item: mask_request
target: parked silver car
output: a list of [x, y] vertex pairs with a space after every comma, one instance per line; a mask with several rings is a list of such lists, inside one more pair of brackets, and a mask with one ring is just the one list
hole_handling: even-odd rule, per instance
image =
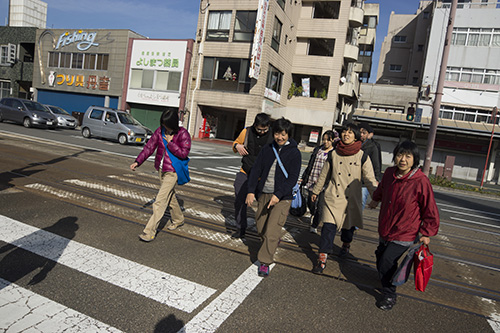
[[109, 108], [96, 106], [90, 106], [84, 114], [81, 126], [82, 132], [82, 136], [86, 138], [95, 137], [117, 140], [121, 144], [134, 143], [143, 144], [152, 136], [152, 131], [138, 122], [127, 112]]
[[0, 121], [9, 120], [22, 124], [26, 127], [30, 127], [34, 126], [54, 128], [57, 126], [57, 120], [55, 116], [51, 114], [45, 106], [37, 102], [18, 98], [8, 97], [0, 100]]
[[78, 122], [76, 118], [71, 115], [65, 110], [60, 107], [51, 105], [45, 105], [54, 116], [56, 117], [57, 121], [57, 127], [76, 129], [77, 125], [78, 127]]

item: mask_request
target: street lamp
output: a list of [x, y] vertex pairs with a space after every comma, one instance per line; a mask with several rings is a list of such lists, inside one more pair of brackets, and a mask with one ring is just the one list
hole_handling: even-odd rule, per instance
[[484, 169], [480, 186], [480, 189], [484, 188], [483, 187], [484, 179], [488, 162], [494, 133], [496, 122], [497, 107], [495, 106], [492, 111], [492, 120], [493, 124], [492, 131], [490, 139], [489, 146], [485, 163], [485, 165]]

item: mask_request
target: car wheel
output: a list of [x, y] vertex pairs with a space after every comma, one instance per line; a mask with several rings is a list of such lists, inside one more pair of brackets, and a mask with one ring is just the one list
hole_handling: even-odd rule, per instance
[[0, 115], [0, 122], [3, 122], [3, 118], [1, 112]]
[[118, 140], [121, 145], [125, 145], [127, 142], [127, 138], [125, 134], [120, 134], [118, 138]]
[[82, 136], [85, 138], [90, 138], [91, 136], [91, 134], [90, 129], [85, 127], [85, 128], [82, 129]]
[[25, 117], [27, 118], [24, 118], [23, 122], [23, 126], [27, 128], [30, 128], [32, 126], [31, 121], [29, 117]]

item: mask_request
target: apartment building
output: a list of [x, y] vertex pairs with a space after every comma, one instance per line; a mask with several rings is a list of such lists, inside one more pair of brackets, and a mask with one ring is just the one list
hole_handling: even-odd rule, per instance
[[[500, 26], [499, 19], [500, 9], [496, 1], [486, 0], [459, 0], [455, 17], [449, 55], [446, 66], [446, 75], [439, 115], [437, 132], [431, 166], [434, 172], [440, 174], [447, 162], [452, 165], [452, 178], [463, 179], [499, 183], [500, 173], [500, 137], [499, 114], [492, 116], [493, 108], [500, 106]], [[433, 109], [451, 5], [451, 0], [434, 2], [422, 1], [416, 14], [404, 20], [396, 15], [390, 15], [397, 23], [391, 21], [384, 51], [381, 55], [376, 85], [364, 85], [360, 88], [362, 96], [360, 106], [356, 111], [352, 119], [368, 121], [375, 125], [377, 135], [382, 141], [386, 152], [390, 152], [397, 142], [409, 138], [415, 140], [425, 153]], [[422, 54], [417, 59], [413, 57], [420, 46], [424, 44]], [[425, 33], [417, 28], [419, 20], [428, 20], [421, 27], [426, 29]], [[486, 161], [491, 139], [492, 144], [488, 162]], [[425, 42], [420, 41], [420, 36], [427, 36]], [[384, 162], [388, 164], [391, 160], [385, 157]], [[421, 72], [415, 72], [420, 65]], [[395, 68], [402, 71], [390, 71]], [[417, 79], [412, 78], [419, 73]]]
[[195, 137], [211, 136], [231, 141], [243, 127], [251, 125], [256, 114], [264, 111], [276, 119], [282, 117], [290, 119], [295, 125], [293, 137], [303, 144], [313, 145], [318, 142], [322, 132], [341, 122], [349, 116], [358, 98], [360, 80], [368, 80], [378, 18], [378, 4], [366, 4], [361, 0], [322, 1], [268, 0], [233, 1], [229, 0], [201, 0], [200, 9], [192, 68], [192, 83], [187, 105], [189, 113], [188, 128]]

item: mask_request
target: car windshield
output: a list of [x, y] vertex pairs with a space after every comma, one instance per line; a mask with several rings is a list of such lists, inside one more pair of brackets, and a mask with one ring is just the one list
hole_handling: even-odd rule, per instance
[[31, 101], [23, 101], [23, 102], [29, 110], [34, 111], [39, 111], [48, 112], [48, 111], [45, 106], [37, 102]]
[[133, 117], [126, 113], [118, 113], [118, 117], [119, 117], [121, 123], [123, 124], [140, 125], [141, 125], [138, 121], [133, 118]]
[[63, 109], [59, 107], [55, 106], [51, 106], [48, 108], [50, 108], [52, 112], [56, 114], [69, 115], [69, 113]]

